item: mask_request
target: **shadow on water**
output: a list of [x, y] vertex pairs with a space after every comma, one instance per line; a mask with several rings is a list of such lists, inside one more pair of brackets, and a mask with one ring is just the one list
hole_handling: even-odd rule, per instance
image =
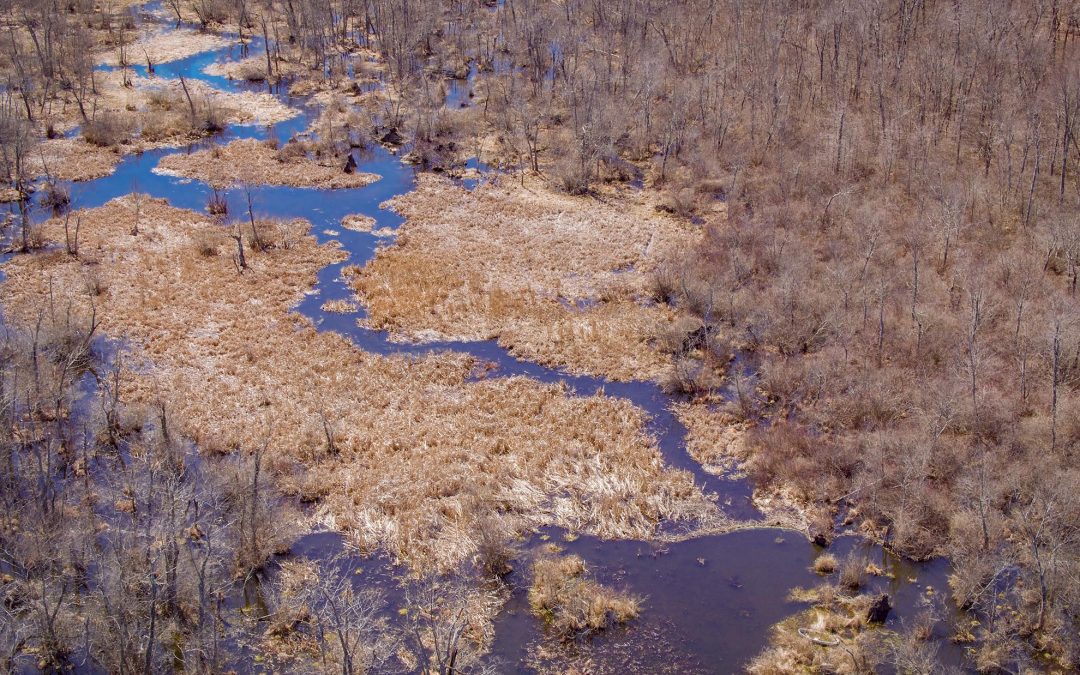
[[[627, 629], [617, 629], [578, 648], [615, 669], [656, 670], [671, 663], [692, 671], [729, 672], [736, 670], [764, 646], [769, 626], [803, 607], [786, 600], [790, 588], [819, 580], [808, 570], [819, 550], [798, 533], [766, 529], [750, 529], [663, 545], [636, 541], [605, 541], [586, 536], [570, 541], [554, 528], [531, 537], [525, 551], [538, 549], [546, 537], [585, 559], [601, 580], [645, 597], [644, 614]], [[488, 377], [522, 376], [546, 383], [563, 383], [579, 395], [603, 394], [629, 400], [651, 415], [649, 427], [668, 465], [690, 472], [705, 492], [714, 494], [726, 514], [735, 519], [761, 522], [752, 504], [749, 480], [707, 474], [685, 451], [686, 430], [669, 408], [673, 400], [652, 382], [617, 382], [565, 372], [517, 359], [493, 341], [412, 343], [393, 342], [386, 333], [357, 326], [363, 311], [350, 314], [323, 312], [322, 303], [354, 295], [340, 274], [345, 265], [364, 265], [388, 239], [344, 229], [339, 223], [346, 214], [363, 214], [375, 219], [375, 228], [397, 229], [404, 219], [379, 205], [414, 188], [415, 172], [384, 147], [375, 146], [355, 154], [360, 170], [380, 174], [380, 181], [358, 189], [320, 190], [267, 186], [252, 187], [256, 216], [308, 219], [319, 242], [338, 241], [349, 260], [321, 269], [315, 289], [295, 307], [321, 330], [338, 332], [364, 351], [386, 355], [422, 355], [445, 350], [465, 353], [495, 366]], [[182, 149], [160, 149], [125, 157], [112, 176], [71, 185], [74, 207], [94, 207], [135, 190], [166, 199], [174, 206], [203, 212], [211, 192], [206, 183], [153, 173], [161, 157], [239, 138], [276, 138], [282, 142], [308, 127], [319, 111], [305, 104], [301, 115], [272, 127], [232, 126], [219, 136]], [[866, 547], [866, 554], [905, 569], [887, 584], [897, 604], [893, 622], [915, 615], [926, 583], [944, 592], [948, 563], [903, 564], [877, 548], [844, 536], [832, 545], [842, 555], [852, 548]], [[494, 655], [513, 669], [525, 669], [521, 654], [543, 636], [540, 624], [528, 612], [521, 566], [509, 579], [517, 587], [509, 604], [497, 620]], [[214, 61], [236, 58], [263, 48], [256, 38], [245, 53], [233, 46], [156, 66], [156, 77], [184, 76], [231, 92], [259, 87], [208, 75], [203, 70]], [[372, 570], [357, 577], [389, 594], [400, 593], [391, 564], [383, 558], [345, 557], [332, 562]], [[342, 550], [342, 536], [334, 533], [313, 533], [297, 541], [289, 555], [328, 561]], [[232, 215], [246, 212], [246, 195], [239, 189], [225, 192]], [[452, 86], [448, 104], [465, 95], [471, 81]], [[283, 99], [298, 108], [305, 102]]]

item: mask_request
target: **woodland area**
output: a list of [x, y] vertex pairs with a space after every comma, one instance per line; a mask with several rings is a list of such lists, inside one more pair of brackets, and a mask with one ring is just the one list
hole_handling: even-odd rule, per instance
[[[280, 146], [243, 141], [175, 159], [174, 164], [226, 159], [245, 169], [252, 161], [316, 163], [332, 176], [356, 144], [394, 145], [421, 171], [460, 177], [475, 156], [510, 183], [554, 190], [614, 211], [629, 192], [696, 232], [650, 272], [647, 316], [663, 324], [641, 335], [652, 351], [645, 374], [716, 423], [741, 432], [729, 451], [754, 481], [755, 492], [798, 508], [815, 541], [851, 529], [909, 558], [948, 557], [952, 596], [968, 617], [954, 640], [971, 645], [973, 667], [986, 672], [1070, 672], [1080, 662], [1080, 1], [504, 0], [164, 0], [158, 18], [206, 41], [262, 38], [265, 48], [230, 66], [229, 75], [308, 96], [324, 106], [311, 138]], [[505, 574], [519, 530], [484, 516], [457, 574], [419, 575], [407, 589], [403, 619], [389, 627], [378, 597], [356, 593], [332, 564], [320, 572], [295, 561], [261, 586], [265, 613], [259, 617], [229, 599], [295, 540], [309, 498], [291, 485], [286, 461], [263, 462], [267, 446], [205, 449], [178, 431], [167, 406], [124, 406], [123, 358], [99, 330], [97, 310], [108, 283], [89, 284], [78, 303], [53, 296], [51, 276], [32, 319], [5, 320], [0, 356], [0, 493], [5, 511], [0, 526], [0, 668], [34, 662], [41, 670], [90, 663], [109, 672], [221, 671], [258, 653], [289, 650], [311, 670], [469, 672], [495, 668], [470, 646], [484, 641], [471, 617], [502, 590], [463, 588]], [[0, 128], [8, 252], [16, 261], [45, 245], [28, 197], [56, 211], [50, 230], [60, 242], [40, 255], [79, 257], [79, 218], [67, 181], [108, 174], [125, 154], [196, 141], [254, 114], [268, 124], [292, 114], [268, 94], [213, 97], [191, 82], [142, 94], [129, 65], [153, 68], [173, 46], [138, 34], [135, 3], [116, 0], [3, 0], [0, 4]], [[567, 632], [630, 620], [639, 602], [580, 581], [600, 605], [599, 616], [554, 605], [584, 572], [579, 559], [538, 562], [545, 584], [529, 594]], [[703, 508], [674, 479], [663, 488], [684, 501], [655, 519]], [[206, 258], [243, 242], [224, 230], [206, 246]], [[327, 456], [338, 452], [333, 422], [319, 411]], [[445, 106], [449, 87], [466, 88], [458, 110]], [[378, 284], [360, 274], [359, 299]], [[610, 375], [595, 353], [588, 366]]]

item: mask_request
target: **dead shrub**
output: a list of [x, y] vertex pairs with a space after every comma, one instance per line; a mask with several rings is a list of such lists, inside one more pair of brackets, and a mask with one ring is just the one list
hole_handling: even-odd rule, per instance
[[686, 188], [675, 190], [669, 190], [664, 194], [658, 207], [664, 211], [685, 219], [690, 219], [694, 217], [697, 209], [697, 203], [698, 197], [692, 189]]
[[680, 315], [675, 321], [662, 327], [658, 332], [655, 342], [656, 348], [663, 352], [673, 354], [681, 354], [687, 351], [688, 337], [701, 328], [703, 323], [695, 317]]
[[108, 291], [109, 285], [98, 268], [95, 266], [90, 267], [85, 277], [86, 281], [86, 288], [89, 295], [93, 297], [100, 297]]
[[198, 128], [204, 133], [209, 134], [215, 134], [221, 132], [227, 127], [228, 111], [207, 101], [201, 108], [197, 109]]
[[722, 384], [722, 380], [716, 373], [709, 364], [698, 358], [687, 356], [680, 356], [675, 359], [674, 363], [661, 378], [660, 385], [665, 392], [672, 394], [698, 395], [706, 393]]
[[589, 193], [591, 181], [591, 173], [576, 160], [564, 157], [556, 161], [553, 172], [560, 188], [567, 193], [573, 195], [581, 195]]
[[475, 560], [478, 568], [487, 577], [502, 577], [514, 570], [510, 563], [517, 554], [516, 539], [516, 533], [504, 518], [494, 515], [488, 515], [478, 521], [476, 530], [477, 552]]
[[209, 237], [201, 237], [195, 241], [196, 250], [199, 255], [206, 258], [218, 256], [218, 251], [217, 244]]
[[297, 160], [307, 158], [308, 150], [304, 143], [291, 138], [287, 143], [276, 151], [276, 159], [281, 162], [286, 163]]
[[267, 75], [265, 66], [260, 62], [253, 61], [249, 60], [236, 64], [234, 71], [235, 76], [240, 79], [250, 82], [261, 82], [266, 80]]
[[835, 555], [828, 553], [823, 553], [816, 558], [813, 564], [813, 568], [814, 572], [820, 575], [829, 575], [836, 571], [839, 562]]
[[225, 195], [214, 188], [207, 202], [207, 211], [210, 215], [221, 216], [227, 215], [228, 211], [228, 203]]
[[866, 560], [860, 556], [852, 555], [846, 559], [840, 570], [838, 582], [841, 587], [850, 592], [854, 592], [860, 589], [863, 585], [865, 581]]
[[160, 142], [168, 139], [187, 136], [192, 130], [189, 117], [186, 115], [164, 111], [153, 111], [143, 116], [140, 134], [141, 138], [149, 142]]
[[101, 147], [113, 147], [130, 142], [133, 136], [133, 127], [131, 123], [119, 114], [107, 111], [99, 114], [96, 118], [85, 123], [82, 128], [82, 135], [85, 140], [94, 145]]
[[658, 267], [650, 278], [649, 294], [654, 301], [669, 304], [673, 304], [677, 297], [679, 281], [679, 276], [672, 266], [666, 264]]
[[51, 180], [46, 183], [42, 197], [42, 205], [52, 209], [55, 213], [60, 213], [70, 205], [71, 197], [69, 188], [65, 185], [59, 183], [54, 180]]

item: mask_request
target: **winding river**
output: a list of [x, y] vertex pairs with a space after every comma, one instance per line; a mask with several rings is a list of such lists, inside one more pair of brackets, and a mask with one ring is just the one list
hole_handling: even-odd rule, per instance
[[[797, 532], [759, 527], [667, 544], [633, 541], [603, 541], [590, 536], [573, 537], [555, 528], [536, 533], [522, 546], [526, 551], [550, 540], [585, 559], [600, 580], [645, 597], [642, 615], [634, 622], [570, 647], [591, 658], [600, 671], [736, 672], [766, 644], [769, 626], [806, 607], [785, 598], [792, 587], [814, 585], [819, 578], [809, 570], [820, 549]], [[716, 493], [718, 503], [733, 520], [759, 521], [761, 516], [749, 502], [752, 488], [747, 480], [709, 474], [685, 452], [685, 429], [669, 409], [673, 400], [652, 382], [616, 382], [568, 373], [515, 359], [493, 341], [410, 344], [389, 341], [387, 333], [357, 327], [358, 314], [325, 313], [320, 307], [327, 300], [353, 296], [340, 273], [345, 265], [365, 265], [386, 239], [340, 227], [344, 215], [359, 213], [375, 218], [375, 228], [399, 228], [403, 218], [378, 206], [386, 200], [414, 189], [414, 170], [384, 148], [375, 146], [353, 152], [360, 171], [378, 174], [382, 179], [363, 188], [317, 191], [285, 187], [261, 186], [252, 189], [259, 215], [308, 219], [319, 242], [338, 241], [349, 258], [320, 270], [316, 286], [295, 309], [324, 331], [335, 331], [349, 338], [359, 349], [379, 354], [420, 354], [443, 350], [461, 351], [498, 366], [489, 376], [522, 376], [549, 383], [563, 382], [581, 396], [599, 391], [631, 401], [651, 415], [650, 428], [668, 465], [689, 471], [706, 493]], [[275, 138], [282, 142], [307, 129], [319, 113], [317, 107], [278, 91], [274, 94], [303, 114], [271, 127], [231, 125], [221, 134], [182, 149], [163, 149], [125, 156], [111, 176], [69, 185], [74, 207], [91, 208], [136, 190], [167, 200], [174, 206], [203, 212], [212, 189], [202, 182], [155, 174], [152, 170], [166, 154], [191, 151], [241, 138]], [[915, 617], [926, 601], [928, 586], [945, 593], [948, 564], [942, 560], [912, 565], [850, 535], [837, 539], [829, 549], [840, 557], [855, 550], [894, 574], [870, 579], [870, 590], [889, 592], [896, 606], [887, 626], [897, 629]], [[529, 672], [522, 656], [542, 639], [542, 625], [529, 614], [520, 572], [508, 577], [514, 593], [497, 619], [491, 658], [499, 660], [501, 672]], [[240, 45], [207, 52], [156, 66], [156, 78], [183, 76], [225, 91], [265, 90], [266, 85], [247, 84], [205, 74], [207, 65], [247, 55]], [[326, 559], [343, 548], [341, 535], [319, 531], [298, 540], [290, 555]], [[359, 582], [383, 585], [394, 602], [394, 572], [386, 561], [354, 558], [354, 564], [374, 571], [358, 576]], [[939, 625], [939, 658], [954, 665], [962, 664], [962, 652], [947, 641], [948, 621]], [[454, 108], [467, 104], [468, 82], [451, 85], [447, 105]], [[240, 190], [225, 192], [232, 213], [243, 213], [247, 208]], [[248, 47], [254, 54], [263, 48], [258, 37]], [[160, 2], [142, 8], [145, 21]], [[34, 205], [36, 218], [48, 215], [42, 207]]]

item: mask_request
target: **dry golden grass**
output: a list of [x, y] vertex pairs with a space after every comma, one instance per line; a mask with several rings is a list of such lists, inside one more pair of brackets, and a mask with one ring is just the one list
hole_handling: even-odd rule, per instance
[[380, 179], [376, 174], [358, 172], [346, 173], [336, 161], [332, 167], [301, 156], [283, 161], [276, 150], [263, 142], [252, 140], [238, 140], [228, 144], [188, 154], [175, 154], [163, 157], [154, 172], [202, 180], [214, 187], [221, 188], [237, 183], [276, 185], [311, 188], [352, 188], [367, 185]]
[[[203, 52], [227, 47], [230, 43], [228, 39], [211, 33], [182, 28], [159, 28], [151, 25], [142, 31], [136, 40], [125, 45], [126, 60], [131, 64], [146, 65], [148, 57], [155, 65], [178, 60]], [[100, 55], [98, 63], [115, 66], [119, 64], [120, 53], [116, 47]]]
[[43, 141], [31, 154], [29, 160], [31, 170], [37, 175], [49, 174], [54, 177], [62, 180], [81, 181], [92, 180], [112, 174], [122, 157], [116, 150], [93, 145], [80, 138], [62, 138]]
[[359, 232], [372, 232], [373, 228], [376, 223], [374, 218], [361, 214], [350, 214], [341, 219], [341, 223], [342, 227], [349, 230]]
[[356, 303], [348, 300], [340, 299], [326, 301], [320, 306], [323, 312], [344, 313], [352, 313], [357, 311], [359, 307]]
[[613, 624], [627, 623], [640, 613], [640, 600], [630, 595], [612, 590], [588, 578], [585, 563], [579, 556], [570, 556], [539, 559], [533, 566], [533, 580], [528, 592], [528, 600], [533, 613], [544, 620], [545, 624], [558, 635], [568, 638], [584, 631], [602, 630]]
[[[868, 595], [851, 596], [840, 593], [835, 586], [825, 584], [813, 589], [797, 589], [790, 594], [793, 601], [814, 603], [812, 608], [783, 621], [772, 628], [769, 644], [764, 651], [752, 660], [746, 670], [753, 675], [778, 675], [797, 672], [828, 672], [841, 674], [874, 672], [882, 654], [881, 639], [888, 632], [878, 628], [870, 628], [866, 620], [866, 614], [874, 598]], [[817, 644], [806, 635], [826, 643], [837, 642], [833, 647]]]
[[616, 204], [569, 196], [538, 187], [482, 185], [471, 193], [445, 179], [424, 175], [415, 191], [392, 201], [391, 206], [408, 218], [395, 245], [381, 251], [357, 279], [356, 288], [370, 312], [370, 324], [410, 339], [449, 338], [470, 340], [496, 338], [517, 356], [568, 369], [622, 379], [659, 378], [670, 360], [649, 344], [658, 326], [671, 320], [671, 309], [644, 303], [649, 276], [663, 254], [689, 243], [696, 234], [681, 224], [630, 201]]
[[[193, 80], [186, 83], [190, 95], [198, 111], [215, 109], [223, 122], [245, 125], [269, 125], [290, 119], [300, 114], [299, 110], [287, 106], [276, 97], [266, 92], [227, 92], [216, 89], [204, 82]], [[190, 115], [190, 107], [179, 79], [167, 80], [136, 78], [133, 81], [134, 89], [126, 95], [125, 108], [134, 105], [139, 111], [156, 110], [174, 111], [185, 116]]]
[[[687, 451], [708, 473], [738, 477], [745, 475], [745, 465], [752, 453], [746, 438], [747, 424], [720, 410], [712, 410], [708, 404], [679, 402], [672, 404], [672, 410], [687, 429], [686, 438]], [[751, 499], [769, 525], [807, 532], [811, 530], [811, 517], [806, 510], [804, 500], [795, 497], [793, 492], [782, 487], [777, 487], [766, 491], [756, 487]]]
[[820, 575], [828, 575], [834, 573], [839, 566], [839, 562], [835, 555], [828, 553], [823, 553], [816, 558], [813, 565], [814, 572]]
[[[236, 124], [249, 125], [270, 125], [290, 119], [300, 114], [299, 110], [286, 105], [278, 98], [266, 92], [253, 92], [249, 91], [235, 92], [220, 91], [201, 81], [188, 82], [188, 87], [194, 97], [202, 98], [227, 111], [226, 121]], [[169, 88], [176, 94], [182, 93], [179, 80], [166, 80], [164, 86]]]
[[[625, 401], [602, 396], [576, 397], [563, 388], [522, 378], [465, 381], [475, 363], [463, 355], [385, 358], [364, 353], [335, 333], [317, 333], [307, 320], [289, 310], [313, 284], [318, 269], [344, 256], [335, 245], [318, 246], [304, 222], [281, 222], [261, 228], [261, 237], [275, 246], [266, 252], [248, 251], [249, 269], [239, 275], [230, 256], [236, 249], [228, 231], [197, 213], [173, 208], [160, 201], [129, 196], [83, 213], [78, 260], [57, 249], [15, 258], [5, 266], [4, 300], [11, 323], [33, 323], [43, 298], [75, 303], [75, 312], [90, 313], [89, 286], [98, 290], [92, 299], [102, 332], [127, 339], [132, 349], [122, 397], [131, 405], [165, 403], [178, 429], [194, 438], [205, 452], [246, 451], [267, 442], [268, 464], [286, 490], [319, 502], [317, 517], [350, 534], [365, 548], [383, 547], [419, 569], [449, 569], [478, 553], [477, 523], [498, 513], [517, 529], [552, 524], [609, 537], [654, 537], [661, 521], [686, 521], [714, 529], [724, 523], [718, 509], [697, 489], [689, 473], [666, 468], [653, 440], [644, 432], [644, 412]], [[54, 220], [41, 226], [45, 238], [63, 241], [62, 223]], [[138, 236], [131, 235], [137, 210], [141, 214]]]
[[[93, 120], [112, 115], [131, 130], [130, 141], [120, 146], [121, 152], [136, 152], [159, 147], [169, 147], [183, 144], [207, 133], [204, 129], [191, 127], [209, 118], [225, 123], [236, 124], [267, 125], [286, 120], [298, 115], [299, 111], [284, 104], [277, 98], [265, 92], [223, 92], [197, 80], [188, 81], [187, 86], [196, 110], [196, 120], [191, 119], [190, 107], [178, 79], [145, 78], [129, 75], [130, 86], [124, 86], [124, 76], [118, 71], [96, 73], [95, 80], [98, 94], [87, 114]], [[44, 118], [44, 122], [61, 131], [87, 124], [70, 92], [61, 92], [62, 104], [50, 107]]]
[[709, 405], [702, 403], [677, 402], [672, 404], [672, 410], [687, 429], [686, 446], [688, 452], [708, 473], [719, 474], [742, 473], [741, 468], [748, 455], [744, 434], [747, 424], [719, 411], [710, 409]]
[[[267, 63], [265, 53], [260, 52], [243, 59], [219, 61], [211, 64], [204, 69], [205, 74], [237, 80], [252, 82], [260, 82], [267, 79]], [[273, 62], [274, 74], [275, 78], [299, 76], [308, 72], [308, 68], [299, 63], [283, 59], [278, 59]]]

